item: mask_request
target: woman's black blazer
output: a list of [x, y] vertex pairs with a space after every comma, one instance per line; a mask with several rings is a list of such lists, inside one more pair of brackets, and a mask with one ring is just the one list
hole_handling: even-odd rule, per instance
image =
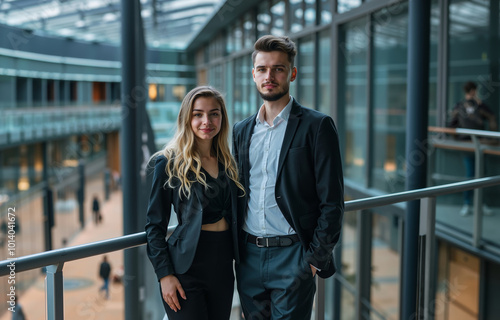
[[[179, 186], [172, 188], [165, 184], [168, 178], [166, 172], [167, 158], [161, 154], [156, 160], [153, 181], [147, 213], [147, 222], [145, 228], [147, 239], [147, 253], [159, 280], [164, 277], [171, 274], [183, 274], [190, 268], [195, 254], [201, 230], [203, 212], [208, 203], [208, 198], [205, 197], [204, 186], [197, 182], [192, 184], [190, 198], [179, 197]], [[232, 207], [231, 222], [230, 226], [233, 236], [233, 243], [234, 257], [238, 261], [237, 214], [237, 188], [234, 182], [226, 176], [227, 182], [230, 186]], [[177, 216], [178, 224], [172, 235], [166, 240], [167, 230], [172, 210], [172, 206]]]

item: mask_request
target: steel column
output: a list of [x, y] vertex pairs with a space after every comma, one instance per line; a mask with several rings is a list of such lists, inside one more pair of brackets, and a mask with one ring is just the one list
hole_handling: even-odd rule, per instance
[[[411, 190], [425, 187], [427, 174], [427, 147], [425, 143], [427, 139], [429, 92], [430, 12], [430, 0], [409, 0], [409, 7], [408, 47], [407, 102], [407, 112], [406, 123], [407, 127], [406, 144], [406, 166], [407, 170], [406, 189]], [[418, 248], [418, 233], [420, 206], [418, 201], [408, 202], [404, 226], [404, 237], [402, 261], [402, 280], [401, 319], [406, 320], [411, 319], [416, 315]]]
[[[141, 142], [139, 138], [141, 114], [140, 105], [145, 93], [141, 90], [144, 86], [144, 79], [139, 82], [139, 75], [144, 73], [145, 66], [139, 63], [140, 58], [139, 54], [140, 50], [144, 50], [144, 43], [139, 41], [140, 37], [138, 33], [143, 30], [138, 24], [137, 16], [140, 12], [140, 4], [138, 0], [121, 0], [121, 12], [122, 22], [121, 33], [122, 67], [121, 99], [122, 105], [122, 125], [120, 135], [123, 201], [123, 227], [125, 235], [132, 233], [137, 229], [137, 212], [139, 208], [138, 195], [141, 194], [140, 171]], [[134, 248], [124, 252], [125, 279], [124, 283], [125, 291], [125, 320], [141, 319], [139, 297], [139, 270], [138, 266], [139, 260], [138, 249]]]

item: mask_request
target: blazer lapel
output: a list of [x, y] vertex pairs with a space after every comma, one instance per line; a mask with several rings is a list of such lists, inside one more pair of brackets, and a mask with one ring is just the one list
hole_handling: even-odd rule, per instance
[[287, 126], [280, 154], [278, 165], [278, 169], [276, 177], [278, 178], [280, 174], [283, 167], [284, 161], [287, 155], [299, 124], [302, 113], [300, 109], [300, 105], [294, 100], [291, 111], [289, 117]]

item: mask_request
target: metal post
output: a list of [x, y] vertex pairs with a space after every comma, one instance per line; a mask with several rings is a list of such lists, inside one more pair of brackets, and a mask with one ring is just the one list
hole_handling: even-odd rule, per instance
[[419, 265], [418, 282], [417, 280], [418, 291], [417, 304], [418, 306], [416, 319], [433, 319], [434, 312], [432, 302], [434, 300], [436, 275], [435, 270], [435, 265], [436, 261], [435, 254], [435, 220], [436, 198], [432, 197], [433, 198], [422, 198], [420, 201], [421, 206], [419, 236]]
[[315, 300], [316, 298], [315, 305], [315, 320], [324, 320], [325, 318], [325, 280], [318, 277], [316, 277], [317, 290], [316, 293]]
[[338, 267], [336, 274], [333, 277], [333, 282], [332, 280], [333, 288], [333, 301], [328, 303], [332, 303], [332, 319], [340, 319], [341, 311], [341, 296], [342, 292], [341, 291], [342, 287], [338, 279], [337, 280], [337, 275], [342, 275], [342, 245], [337, 245], [334, 250], [334, 262], [335, 260]]
[[372, 265], [372, 236], [373, 214], [366, 210], [360, 210], [356, 212], [357, 218], [357, 232], [356, 241], [357, 245], [356, 256], [356, 279], [355, 283], [357, 295], [355, 305], [356, 319], [366, 319], [370, 312], [363, 301], [371, 301]]
[[47, 270], [45, 281], [46, 289], [47, 313], [47, 320], [63, 320], [64, 318], [63, 286], [63, 275], [62, 273], [63, 263], [59, 263], [61, 264], [47, 266], [46, 270]]
[[[474, 191], [473, 218], [473, 243], [472, 243], [475, 248], [479, 247], [482, 234], [482, 202], [483, 188], [475, 188]], [[475, 154], [475, 179], [482, 177], [483, 175], [484, 163], [483, 165], [484, 157], [478, 136], [472, 135], [472, 140], [474, 144]]]
[[[139, 137], [141, 111], [139, 107], [145, 93], [140, 89], [144, 89], [144, 79], [140, 79], [141, 69], [145, 65], [140, 65], [138, 53], [140, 49], [144, 50], [144, 43], [139, 41], [138, 30], [142, 30], [138, 25], [137, 15], [140, 14], [140, 4], [138, 0], [121, 0], [121, 7], [122, 24], [121, 29], [122, 65], [121, 101], [122, 105], [122, 125], [120, 134], [123, 201], [123, 226], [124, 234], [134, 233], [138, 227], [137, 222], [138, 196], [141, 192], [139, 175], [140, 169], [141, 143]], [[125, 320], [141, 319], [139, 293], [139, 257], [137, 247], [124, 251], [124, 263], [126, 280], [124, 284], [125, 290]]]
[[[406, 141], [406, 167], [407, 174], [406, 189], [411, 190], [426, 187], [427, 168], [427, 133], [429, 96], [428, 92], [429, 84], [430, 0], [409, 0], [409, 16], [408, 39], [407, 107], [406, 124], [407, 128]], [[418, 231], [420, 210], [418, 201], [410, 201], [407, 205], [404, 227], [404, 237], [402, 261], [402, 277], [401, 320], [412, 319], [416, 313], [417, 290], [418, 242], [419, 238]]]

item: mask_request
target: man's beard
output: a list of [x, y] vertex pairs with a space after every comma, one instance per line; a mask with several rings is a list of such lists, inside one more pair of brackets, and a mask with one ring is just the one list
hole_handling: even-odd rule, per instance
[[280, 99], [289, 93], [289, 88], [288, 86], [284, 88], [283, 87], [283, 91], [269, 94], [263, 93], [259, 90], [258, 91], [262, 99], [266, 101], [276, 101]]

